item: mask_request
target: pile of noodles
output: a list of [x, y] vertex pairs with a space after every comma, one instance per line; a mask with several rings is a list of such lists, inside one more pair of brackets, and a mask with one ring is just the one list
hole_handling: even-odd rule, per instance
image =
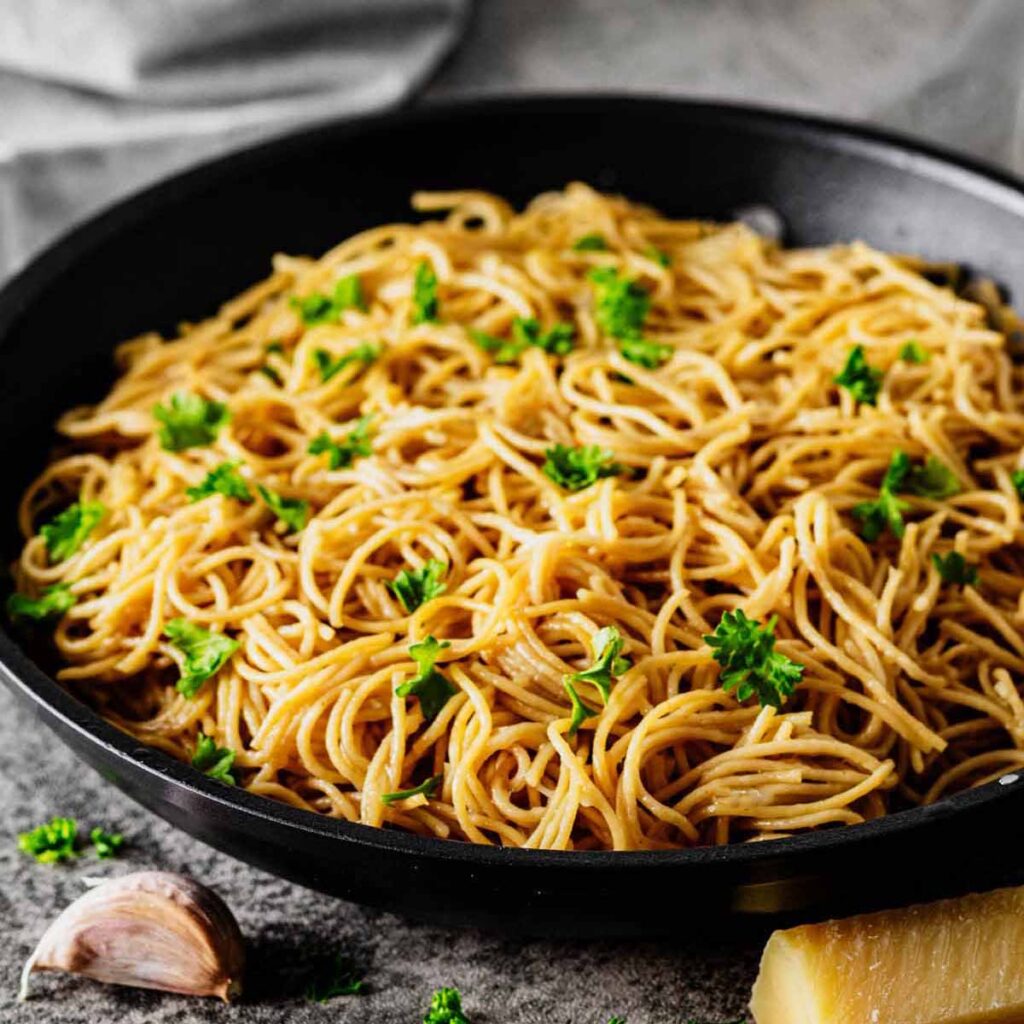
[[[787, 252], [742, 226], [681, 222], [577, 184], [537, 198], [520, 214], [494, 196], [471, 192], [416, 195], [417, 210], [448, 211], [442, 219], [372, 228], [317, 259], [277, 256], [272, 276], [170, 342], [148, 334], [119, 348], [120, 378], [100, 405], [70, 411], [58, 424], [69, 445], [25, 494], [19, 517], [27, 540], [15, 573], [23, 591], [66, 580], [79, 601], [54, 627], [65, 683], [137, 739], [189, 760], [201, 731], [235, 752], [237, 781], [248, 790], [340, 818], [481, 843], [552, 849], [651, 849], [760, 839], [876, 817], [1024, 767], [1024, 619], [1021, 503], [1010, 474], [1024, 464], [1024, 380], [983, 308], [928, 280], [911, 263], [857, 244]], [[734, 607], [761, 623], [777, 615], [777, 650], [804, 666], [802, 681], [780, 711], [725, 694], [705, 635]], [[908, 496], [905, 536], [863, 540], [851, 507], [874, 498], [894, 450], [941, 459], [960, 479], [962, 491], [942, 502]], [[609, 266], [640, 282], [653, 299], [643, 335], [675, 350], [655, 371], [626, 361], [595, 321], [592, 268]], [[232, 418], [211, 446], [170, 453], [159, 446], [152, 408], [182, 390], [227, 404]], [[191, 700], [175, 691], [180, 655], [161, 633], [176, 616], [239, 640], [240, 650]], [[239, 461], [244, 478], [310, 504], [309, 525], [288, 534], [262, 502], [247, 504], [219, 495], [190, 504], [184, 493], [224, 460]], [[572, 736], [564, 676], [590, 666], [594, 633], [617, 626], [632, 666], [616, 679], [607, 706], [585, 685], [579, 693], [595, 714]], [[574, 324], [577, 344], [565, 358], [529, 347], [515, 365], [500, 365], [472, 339], [470, 327], [507, 338], [514, 317]], [[415, 673], [408, 647], [428, 635], [451, 641], [437, 665], [459, 692], [427, 723], [417, 700], [394, 692]], [[552, 444], [602, 446], [627, 470], [572, 494], [541, 472]], [[78, 553], [51, 566], [37, 526], [77, 498], [102, 501], [109, 512]], [[331, 290], [337, 278], [357, 274], [369, 306], [322, 325], [304, 326], [290, 298]], [[408, 615], [386, 583], [433, 558], [447, 563], [446, 591]], [[338, 438], [372, 412], [372, 454], [336, 471], [306, 447], [323, 430]], [[855, 344], [885, 376], [876, 407], [860, 403], [833, 382]], [[414, 271], [425, 259], [438, 277], [439, 320], [411, 325]], [[316, 348], [338, 356], [367, 341], [382, 350], [371, 366], [355, 362], [324, 384], [313, 362]], [[979, 570], [976, 586], [944, 583], [931, 556], [956, 550]], [[436, 793], [385, 804], [380, 797], [442, 774]], [[598, 232], [607, 250], [575, 251], [573, 242]], [[910, 339], [929, 355], [918, 364], [898, 356]], [[271, 358], [281, 384], [259, 370]]]

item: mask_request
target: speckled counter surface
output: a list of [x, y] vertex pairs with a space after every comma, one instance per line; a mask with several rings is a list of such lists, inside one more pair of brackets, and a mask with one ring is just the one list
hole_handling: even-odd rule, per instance
[[[450, 983], [462, 989], [465, 1008], [473, 1024], [605, 1024], [614, 1013], [634, 1024], [684, 1024], [691, 1018], [716, 1023], [741, 1018], [760, 954], [756, 943], [704, 946], [697, 955], [691, 942], [698, 922], [679, 921], [681, 944], [588, 942], [526, 943], [492, 934], [431, 928], [319, 895], [241, 864], [184, 835], [134, 804], [58, 744], [47, 730], [0, 689], [0, 1021], [4, 1024], [84, 1024], [230, 1021], [234, 1024], [332, 1022], [419, 1023], [434, 988]], [[36, 975], [29, 1003], [15, 1002], [21, 965], [50, 920], [84, 890], [83, 878], [152, 867], [188, 873], [214, 887], [234, 909], [246, 938], [250, 963], [247, 995], [235, 1005], [111, 987], [56, 974]], [[17, 851], [15, 833], [59, 813], [122, 831], [130, 841], [119, 860], [100, 862], [87, 855], [70, 865], [42, 866]], [[308, 1002], [302, 994], [308, 964], [327, 950], [341, 950], [365, 971], [369, 992], [357, 997], [341, 997], [324, 1006]]]

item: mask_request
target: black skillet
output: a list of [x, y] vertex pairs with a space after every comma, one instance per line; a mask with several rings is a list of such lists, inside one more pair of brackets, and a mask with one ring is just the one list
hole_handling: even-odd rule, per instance
[[[1024, 187], [1012, 179], [958, 158], [873, 131], [752, 109], [624, 97], [540, 97], [464, 103], [318, 127], [202, 166], [125, 201], [56, 243], [0, 293], [0, 436], [6, 439], [2, 555], [9, 561], [17, 547], [13, 516], [18, 492], [45, 461], [56, 416], [67, 407], [100, 397], [112, 379], [111, 347], [145, 329], [172, 330], [181, 319], [196, 320], [266, 273], [273, 252], [318, 253], [359, 228], [411, 217], [406, 200], [414, 189], [483, 188], [520, 202], [576, 179], [646, 202], [673, 216], [728, 219], [745, 206], [765, 204], [783, 215], [787, 243], [816, 244], [861, 238], [879, 247], [967, 264], [1024, 297]], [[22, 647], [23, 637], [0, 632], [0, 673], [9, 687], [83, 759], [142, 804], [200, 839], [251, 863], [325, 892], [441, 922], [493, 926], [521, 932], [592, 935], [670, 933], [693, 936], [713, 922], [763, 921], [871, 907], [988, 886], [1019, 877], [1024, 780], [991, 784], [931, 806], [868, 823], [768, 843], [669, 852], [559, 853], [488, 848], [433, 840], [329, 820], [221, 785], [116, 731], [54, 683]]]

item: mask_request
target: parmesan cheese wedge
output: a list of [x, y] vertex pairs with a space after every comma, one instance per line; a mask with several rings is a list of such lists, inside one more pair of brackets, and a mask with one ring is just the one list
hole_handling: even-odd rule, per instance
[[1019, 887], [773, 932], [766, 945], [750, 1002], [756, 1024], [1024, 1024], [1024, 889]]

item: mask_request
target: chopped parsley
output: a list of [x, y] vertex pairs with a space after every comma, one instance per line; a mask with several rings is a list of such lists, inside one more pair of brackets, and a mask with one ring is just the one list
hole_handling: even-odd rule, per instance
[[65, 817], [54, 817], [51, 821], [18, 835], [18, 846], [21, 851], [34, 857], [37, 862], [49, 864], [76, 858], [75, 848], [78, 824], [74, 819]]
[[929, 455], [923, 465], [911, 465], [900, 489], [905, 493], [934, 500], [941, 500], [961, 492], [961, 485], [959, 479], [944, 463], [933, 455]]
[[246, 503], [253, 502], [253, 496], [246, 482], [238, 472], [239, 461], [227, 461], [221, 463], [208, 473], [199, 485], [187, 488], [185, 493], [189, 501], [193, 503], [218, 494]]
[[930, 359], [930, 352], [922, 346], [915, 340], [911, 340], [903, 344], [899, 351], [899, 358], [903, 361], [915, 364], [922, 364], [926, 362]]
[[877, 405], [877, 398], [884, 373], [866, 363], [863, 346], [858, 344], [851, 348], [842, 372], [833, 378], [834, 382], [849, 391], [856, 401], [873, 406]]
[[313, 354], [312, 359], [320, 375], [322, 383], [326, 383], [348, 366], [360, 362], [364, 367], [373, 363], [379, 356], [381, 351], [380, 347], [371, 343], [361, 343], [334, 360], [325, 349], [316, 349]]
[[44, 588], [38, 598], [32, 598], [24, 594], [16, 593], [9, 595], [6, 607], [11, 619], [28, 619], [39, 621], [65, 614], [76, 602], [78, 598], [71, 592], [69, 583], [57, 583]]
[[44, 540], [51, 564], [65, 560], [75, 553], [82, 545], [106, 514], [106, 507], [101, 503], [96, 501], [74, 502], [39, 529]]
[[463, 1013], [461, 1002], [461, 995], [456, 988], [444, 987], [433, 992], [429, 1009], [423, 1020], [423, 1024], [470, 1024], [469, 1020]]
[[334, 442], [325, 430], [312, 440], [307, 449], [308, 454], [316, 455], [327, 453], [329, 468], [333, 470], [341, 468], [350, 468], [357, 457], [365, 457], [372, 454], [370, 426], [373, 415], [366, 415], [359, 418], [354, 426], [341, 442]]
[[666, 251], [654, 245], [650, 245], [644, 251], [645, 256], [665, 268], [671, 266], [671, 257]]
[[191, 765], [201, 771], [209, 777], [233, 786], [236, 782], [232, 772], [236, 752], [229, 748], [218, 747], [214, 739], [200, 731], [197, 737], [195, 746], [191, 760]]
[[301, 531], [305, 526], [308, 519], [309, 505], [305, 499], [289, 498], [284, 497], [270, 490], [261, 484], [257, 484], [257, 491], [264, 502], [274, 513], [278, 520], [282, 522], [290, 531], [295, 532]]
[[512, 339], [504, 339], [476, 329], [470, 329], [470, 336], [477, 345], [486, 351], [494, 353], [495, 362], [501, 364], [514, 364], [528, 347], [537, 347], [548, 353], [563, 356], [568, 354], [573, 348], [575, 333], [573, 325], [569, 323], [559, 322], [546, 331], [542, 330], [538, 321], [534, 318], [524, 318], [516, 317], [512, 325]]
[[431, 558], [420, 568], [409, 570], [403, 569], [396, 575], [395, 579], [387, 583], [387, 587], [399, 600], [406, 612], [411, 613], [446, 590], [446, 584], [442, 582], [448, 568], [447, 564], [439, 560]]
[[423, 641], [410, 645], [409, 654], [419, 667], [414, 677], [396, 687], [395, 694], [402, 697], [413, 696], [417, 697], [425, 719], [430, 723], [435, 719], [449, 699], [458, 692], [457, 688], [440, 672], [434, 667], [440, 652], [451, 646], [448, 641], [437, 641], [432, 635], [428, 635]]
[[741, 702], [755, 695], [761, 705], [779, 709], [801, 680], [805, 668], [774, 649], [776, 640], [774, 632], [777, 617], [773, 616], [764, 627], [747, 617], [741, 609], [725, 612], [713, 633], [702, 637], [713, 650], [713, 656], [721, 667], [720, 684], [725, 692], [735, 691], [736, 699]]
[[624, 468], [614, 460], [614, 454], [595, 445], [572, 447], [556, 444], [545, 451], [545, 461], [542, 467], [542, 472], [555, 483], [569, 491], [580, 491], [592, 485], [599, 479], [619, 475]]
[[323, 1004], [338, 996], [362, 994], [365, 990], [365, 981], [359, 978], [350, 961], [339, 955], [331, 960], [323, 971], [312, 980], [306, 990], [306, 996], [309, 1000]]
[[1010, 473], [1011, 481], [1017, 493], [1018, 497], [1024, 500], [1024, 470], [1015, 470]]
[[967, 585], [975, 585], [978, 581], [978, 573], [976, 567], [969, 565], [963, 555], [955, 551], [951, 551], [945, 557], [938, 554], [932, 554], [932, 561], [941, 578], [948, 583]]
[[91, 843], [99, 859], [109, 859], [115, 857], [125, 841], [124, 836], [120, 833], [107, 832], [100, 826], [95, 826], [89, 833]]
[[662, 365], [674, 352], [673, 346], [636, 336], [622, 339], [619, 344], [619, 350], [622, 356], [627, 360], [648, 369], [655, 369]]
[[412, 299], [413, 306], [410, 318], [411, 325], [437, 321], [439, 308], [437, 292], [437, 277], [432, 265], [428, 260], [423, 260], [418, 263], [415, 272]]
[[175, 618], [165, 623], [164, 634], [184, 656], [176, 689], [187, 698], [194, 697], [204, 683], [219, 671], [239, 648], [239, 642], [223, 634], [209, 631], [182, 618]]
[[279, 387], [282, 387], [283, 381], [279, 373], [273, 367], [268, 364], [263, 364], [256, 369], [265, 376], [274, 384]]
[[584, 704], [572, 682], [570, 676], [563, 678], [563, 685], [570, 699], [572, 707], [572, 712], [568, 736], [574, 737], [585, 720], [597, 716], [597, 712], [590, 709]]
[[624, 640], [619, 630], [613, 626], [608, 626], [597, 631], [592, 639], [594, 662], [589, 668], [566, 677], [569, 682], [588, 682], [594, 685], [600, 692], [604, 703], [607, 704], [614, 678], [627, 670], [631, 663], [628, 658], [620, 656]]
[[194, 447], [206, 446], [214, 442], [220, 430], [230, 420], [230, 413], [226, 405], [215, 401], [209, 401], [193, 393], [181, 391], [172, 395], [168, 406], [158, 404], [153, 407], [154, 418], [162, 424], [158, 430], [159, 444], [166, 450], [175, 452]]
[[615, 268], [601, 267], [590, 270], [589, 277], [595, 288], [596, 301], [595, 318], [599, 326], [608, 334], [618, 339], [632, 338], [640, 335], [651, 304], [651, 298], [646, 289], [636, 280], [621, 277]]
[[443, 774], [438, 774], [427, 779], [417, 786], [407, 789], [381, 795], [381, 802], [387, 805], [421, 794], [431, 798], [435, 795], [436, 790], [443, 780]]
[[367, 308], [359, 277], [353, 274], [341, 278], [336, 282], [332, 294], [315, 293], [302, 297], [292, 297], [291, 304], [298, 312], [304, 323], [309, 326], [338, 321], [345, 309], [356, 308], [363, 311]]
[[572, 249], [577, 252], [607, 251], [609, 247], [604, 235], [598, 232], [593, 232], [582, 236], [573, 244]]

